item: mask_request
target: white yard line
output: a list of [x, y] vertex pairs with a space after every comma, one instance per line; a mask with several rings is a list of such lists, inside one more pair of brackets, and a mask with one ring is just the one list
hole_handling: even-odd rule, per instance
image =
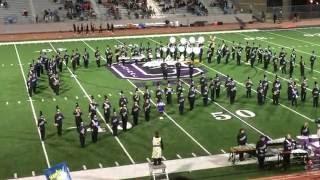
[[[202, 145], [191, 135], [182, 127], [170, 116], [165, 112], [164, 111], [164, 115], [171, 121], [182, 131], [194, 142], [204, 151], [209, 155], [211, 155], [211, 153]], [[131, 80], [127, 79], [126, 79], [134, 88], [138, 88], [137, 87]], [[87, 45], [87, 47], [91, 49], [93, 52], [94, 50], [94, 48], [84, 41], [82, 42]], [[151, 102], [155, 107], [156, 105], [156, 104], [152, 99]], [[106, 60], [103, 56], [102, 59], [106, 61]], [[143, 92], [140, 89], [138, 90], [141, 92]], [[121, 44], [122, 42], [118, 40]]]
[[[65, 66], [67, 67], [67, 69], [74, 79], [79, 86], [80, 88], [87, 98], [90, 103], [91, 99], [89, 95], [80, 82], [77, 77], [76, 78], [72, 72], [69, 67]], [[129, 153], [120, 140], [116, 135], [115, 137], [114, 137], [131, 162], [133, 164], [135, 164], [135, 162]], [[109, 124], [108, 124], [99, 110], [97, 110], [97, 112], [101, 119], [103, 120], [110, 132], [113, 132]], [[55, 48], [52, 44], [53, 43], [49, 42], [50, 45], [57, 54], [57, 52]]]
[[[44, 143], [41, 139], [41, 137], [40, 130], [39, 130], [37, 121], [38, 121], [34, 106], [32, 99], [29, 95], [27, 83], [26, 78], [22, 65], [20, 65], [20, 68], [21, 72], [25, 85], [26, 90], [29, 100], [33, 115], [35, 123], [39, 137], [41, 144], [42, 148], [46, 161], [47, 167], [49, 168], [51, 167], [47, 152], [46, 147]], [[20, 55], [16, 46], [15, 44], [14, 46], [19, 64], [21, 64], [21, 60]]]

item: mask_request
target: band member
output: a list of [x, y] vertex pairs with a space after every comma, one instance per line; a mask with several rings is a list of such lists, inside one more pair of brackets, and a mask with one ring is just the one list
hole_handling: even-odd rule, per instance
[[100, 62], [101, 64], [101, 57], [100, 52], [98, 48], [96, 48], [95, 55], [97, 67], [100, 67], [101, 66]]
[[117, 136], [118, 132], [119, 119], [117, 115], [117, 113], [115, 109], [113, 109], [113, 114], [111, 118], [112, 130], [113, 136]]
[[290, 159], [291, 151], [294, 147], [294, 143], [292, 139], [291, 138], [290, 134], [288, 134], [285, 139], [284, 143], [283, 144], [283, 154], [282, 152], [283, 158], [283, 166], [285, 170], [290, 166]]
[[144, 106], [143, 104], [144, 111], [145, 121], [149, 121], [150, 119], [151, 106], [150, 99], [145, 99]]
[[301, 101], [304, 102], [305, 102], [306, 98], [308, 84], [307, 86], [307, 80], [305, 76], [304, 79], [302, 83], [301, 84]]
[[292, 77], [294, 71], [294, 67], [295, 65], [293, 60], [290, 60], [289, 63], [289, 77]]
[[240, 45], [240, 43], [237, 49], [237, 65], [240, 65], [241, 64], [241, 60], [242, 48]]
[[162, 63], [161, 64], [161, 68], [163, 76], [163, 79], [166, 80], [168, 79], [168, 65], [164, 62]]
[[275, 52], [272, 59], [273, 65], [273, 71], [275, 74], [278, 70], [278, 63], [279, 59], [276, 53]]
[[225, 85], [224, 85], [226, 89], [227, 93], [226, 92], [227, 98], [230, 98], [231, 86], [231, 77], [230, 79], [229, 75], [227, 75], [225, 83]]
[[215, 100], [216, 86], [214, 79], [210, 78], [210, 82], [209, 86], [210, 92], [210, 98], [212, 102]]
[[78, 132], [79, 132], [80, 125], [82, 121], [82, 112], [80, 108], [78, 103], [76, 103], [76, 107], [73, 113], [73, 114], [75, 117], [75, 122]]
[[260, 82], [258, 87], [257, 90], [257, 95], [258, 103], [259, 105], [263, 105], [264, 101], [264, 89], [262, 85], [262, 82]]
[[264, 101], [266, 101], [268, 89], [269, 89], [269, 82], [266, 75], [264, 75], [264, 80], [263, 78], [262, 83], [264, 91], [263, 90], [264, 94]]
[[[241, 128], [239, 131], [238, 135], [237, 136], [237, 141], [239, 146], [243, 146], [247, 144], [247, 136], [244, 129]], [[239, 157], [240, 161], [243, 161], [244, 159], [244, 153], [239, 153]]]
[[180, 96], [183, 91], [183, 87], [181, 82], [182, 81], [178, 80], [177, 87], [176, 88], [177, 98], [178, 100]]
[[55, 122], [55, 126], [57, 127], [57, 133], [60, 137], [62, 134], [62, 125], [64, 118], [64, 116], [61, 112], [58, 106], [56, 106], [56, 113], [54, 118]]
[[132, 98], [133, 100], [133, 102], [137, 102], [139, 106], [140, 102], [140, 99], [139, 90], [140, 89], [136, 88], [135, 92]]
[[298, 90], [296, 84], [296, 82], [294, 82], [292, 89], [292, 97], [291, 102], [292, 106], [297, 106], [297, 102], [298, 96], [299, 95]]
[[95, 101], [94, 97], [92, 96], [91, 95], [89, 106], [88, 108], [89, 116], [92, 120], [97, 113], [97, 107], [98, 105]]
[[76, 56], [74, 50], [72, 50], [71, 61], [73, 73], [75, 73], [77, 65]]
[[157, 102], [157, 106], [156, 104], [159, 114], [160, 112], [161, 117], [160, 115], [160, 119], [164, 119], [163, 118], [162, 116], [165, 111], [165, 104], [160, 98]]
[[95, 114], [92, 120], [91, 118], [91, 122], [92, 138], [92, 142], [95, 143], [97, 142], [98, 138], [99, 122], [99, 121], [96, 115]]
[[193, 62], [190, 62], [189, 67], [189, 76], [192, 80], [194, 70], [194, 66]]
[[319, 91], [320, 93], [319, 88], [317, 82], [315, 82], [314, 85], [314, 87], [312, 91], [313, 99], [313, 107], [318, 107], [319, 95]]
[[140, 108], [137, 102], [135, 102], [133, 108], [132, 106], [132, 110], [131, 113], [133, 117], [133, 121], [134, 125], [138, 125], [138, 120], [139, 116]]
[[88, 54], [86, 47], [84, 50], [83, 60], [84, 62], [84, 67], [87, 68], [88, 68], [89, 60], [89, 52]]
[[167, 99], [167, 103], [169, 106], [172, 102], [172, 98], [173, 88], [171, 86], [170, 82], [168, 82], [167, 86], [164, 91], [165, 91], [166, 99]]
[[300, 135], [305, 136], [309, 136], [310, 134], [310, 132], [308, 122], [305, 122], [303, 126], [302, 126], [300, 131]]
[[250, 58], [251, 47], [250, 46], [248, 41], [247, 40], [245, 48], [246, 56], [246, 62], [248, 62]]
[[235, 102], [236, 94], [237, 90], [236, 85], [233, 79], [231, 77], [230, 88], [230, 104], [233, 104]]
[[158, 166], [156, 165], [161, 165], [162, 158], [163, 142], [160, 136], [159, 135], [159, 134], [156, 130], [155, 135], [152, 140], [153, 149], [152, 152], [153, 165]]
[[175, 64], [176, 68], [176, 73], [177, 79], [180, 79], [181, 69], [181, 64], [182, 63], [178, 62]]
[[192, 111], [194, 107], [195, 102], [195, 98], [196, 92], [194, 85], [191, 85], [189, 89], [188, 98], [189, 103], [190, 107], [190, 111]]
[[184, 106], [185, 98], [183, 94], [184, 93], [181, 93], [178, 100], [179, 102], [179, 112], [181, 116], [184, 112]]
[[280, 88], [278, 84], [278, 83], [277, 81], [272, 89], [273, 99], [273, 103], [274, 105], [278, 105], [279, 104], [280, 92]]
[[247, 91], [246, 92], [246, 96], [247, 98], [251, 98], [251, 92], [253, 84], [249, 76], [245, 84]]
[[81, 122], [79, 128], [79, 134], [80, 144], [83, 149], [85, 146], [85, 139], [87, 130], [86, 129], [83, 122]]
[[215, 78], [214, 82], [215, 80], [216, 92], [216, 98], [219, 98], [220, 96], [221, 83], [220, 78], [218, 74], [217, 73]]
[[38, 120], [38, 127], [40, 131], [40, 136], [42, 141], [46, 140], [45, 139], [45, 124], [47, 123], [45, 118], [41, 110], [40, 112], [40, 116]]
[[232, 44], [231, 51], [232, 60], [235, 60], [235, 56], [236, 50], [235, 43], [233, 40]]
[[204, 107], [205, 106], [207, 106], [208, 105], [209, 91], [208, 87], [205, 83], [203, 92], [202, 94]]
[[121, 107], [128, 104], [128, 100], [125, 96], [123, 92], [123, 91], [120, 92], [119, 107]]
[[103, 110], [104, 114], [104, 118], [107, 123], [109, 123], [111, 112], [111, 107], [112, 107], [110, 102], [107, 96], [104, 96], [105, 101], [104, 102], [102, 105]]
[[262, 169], [264, 168], [265, 154], [266, 154], [267, 146], [266, 140], [265, 136], [261, 135], [259, 140], [256, 145], [257, 156], [258, 158], [259, 168]]
[[315, 51], [312, 51], [312, 54], [310, 58], [311, 72], [313, 72], [314, 62], [315, 64], [316, 58]]
[[301, 77], [305, 77], [305, 63], [302, 56], [300, 58], [300, 64], [299, 62], [300, 68], [300, 73]]
[[160, 83], [158, 83], [156, 93], [156, 99], [159, 100], [161, 99], [162, 101], [163, 90], [161, 88]]
[[126, 106], [127, 105], [122, 105], [124, 106], [120, 107], [120, 115], [122, 124], [122, 128], [124, 132], [127, 130], [128, 114], [128, 110]]

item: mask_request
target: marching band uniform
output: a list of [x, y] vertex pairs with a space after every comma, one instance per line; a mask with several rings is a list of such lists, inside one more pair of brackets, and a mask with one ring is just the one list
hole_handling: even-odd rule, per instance
[[176, 68], [176, 74], [178, 80], [180, 78], [181, 70], [181, 64], [182, 63], [178, 62], [175, 64]]
[[292, 89], [292, 97], [291, 102], [292, 106], [297, 106], [298, 91], [297, 86], [296, 88], [296, 84], [294, 81], [294, 85]]
[[318, 107], [319, 95], [319, 88], [317, 84], [317, 82], [314, 83], [315, 85], [312, 91], [313, 99], [313, 107]]
[[215, 81], [216, 91], [216, 98], [219, 98], [220, 96], [221, 83], [220, 78], [217, 73], [216, 76], [216, 77], [214, 81]]
[[210, 81], [209, 90], [210, 88], [210, 96], [211, 94], [210, 98], [212, 102], [213, 101], [215, 100], [216, 86], [215, 82], [212, 78]]
[[150, 119], [151, 106], [150, 99], [146, 99], [143, 106], [144, 110], [145, 121], [149, 121]]
[[284, 142], [283, 147], [284, 145], [283, 150], [283, 166], [285, 170], [290, 166], [290, 161], [291, 151], [294, 147], [294, 143], [293, 140], [292, 140], [290, 135], [287, 135], [287, 136]]
[[196, 94], [195, 89], [193, 85], [191, 85], [189, 89], [188, 98], [190, 107], [190, 111], [192, 111], [194, 107], [195, 100], [195, 96]]
[[80, 144], [82, 148], [85, 147], [85, 139], [87, 130], [86, 129], [82, 121], [79, 127], [79, 134]]
[[92, 142], [95, 143], [97, 142], [98, 138], [99, 122], [97, 116], [95, 115], [91, 121], [92, 138]]
[[261, 136], [259, 141], [257, 142], [256, 147], [257, 154], [259, 166], [260, 169], [263, 169], [264, 167], [265, 156], [267, 148], [267, 144], [264, 136]]
[[40, 116], [38, 120], [38, 127], [40, 131], [41, 140], [44, 141], [45, 139], [45, 124], [47, 123], [44, 116], [43, 115], [42, 111], [40, 111]]
[[204, 106], [207, 106], [208, 104], [208, 98], [209, 92], [208, 87], [205, 83], [203, 93], [202, 94], [203, 98], [203, 102]]
[[307, 81], [305, 77], [301, 85], [301, 101], [304, 102], [305, 102], [306, 98], [307, 88], [308, 84], [307, 86]]
[[165, 87], [165, 91], [167, 102], [167, 104], [171, 104], [172, 102], [172, 96], [173, 90], [169, 82], [166, 88]]
[[115, 110], [113, 110], [113, 117], [112, 115], [111, 120], [112, 128], [113, 136], [117, 136], [118, 131], [119, 119], [117, 115]]
[[102, 106], [104, 113], [104, 118], [107, 123], [109, 123], [111, 111], [111, 107], [112, 107], [110, 102], [108, 98], [108, 97], [105, 96], [105, 100]]
[[264, 89], [261, 82], [260, 84], [259, 82], [259, 85], [257, 89], [257, 94], [258, 104], [261, 105], [264, 103]]
[[233, 79], [231, 77], [230, 88], [231, 88], [230, 91], [230, 104], [233, 104], [235, 101], [236, 94], [237, 90], [236, 85]]
[[310, 132], [307, 121], [301, 128], [300, 133], [302, 136], [309, 136], [310, 134]]
[[181, 116], [184, 112], [184, 105], [185, 99], [183, 95], [183, 93], [181, 93], [178, 100], [179, 100], [179, 112]]
[[128, 111], [126, 105], [125, 105], [121, 107], [120, 108], [120, 114], [121, 118], [122, 126], [123, 131], [126, 131], [127, 129], [128, 115]]
[[313, 70], [314, 64], [316, 60], [316, 56], [314, 51], [312, 51], [312, 54], [310, 58], [311, 72], [313, 72]]
[[192, 80], [194, 68], [194, 64], [191, 62], [189, 65], [189, 76]]
[[137, 102], [135, 102], [134, 106], [132, 108], [132, 112], [131, 113], [133, 117], [133, 119], [134, 125], [138, 125], [138, 121], [140, 108]]
[[56, 127], [57, 127], [57, 133], [60, 137], [62, 134], [62, 125], [64, 118], [64, 116], [60, 111], [57, 105], [56, 109], [57, 107], [57, 111], [54, 118]]
[[[237, 141], [239, 146], [242, 146], [247, 144], [247, 136], [244, 130], [245, 129], [240, 129], [239, 133], [237, 137]], [[244, 159], [243, 155], [245, 154], [243, 153], [239, 153], [239, 157], [240, 161], [243, 161]]]
[[247, 98], [251, 98], [251, 91], [253, 84], [249, 76], [248, 78], [245, 85], [247, 90], [246, 92], [246, 96]]
[[300, 73], [301, 77], [304, 77], [305, 75], [305, 63], [303, 59], [302, 60], [302, 55], [301, 58], [299, 65], [300, 63]]
[[80, 125], [82, 121], [82, 116], [81, 118], [82, 114], [81, 110], [78, 104], [77, 102], [76, 104], [76, 108], [73, 113], [73, 114], [75, 117], [75, 122], [77, 129], [78, 133], [80, 129]]

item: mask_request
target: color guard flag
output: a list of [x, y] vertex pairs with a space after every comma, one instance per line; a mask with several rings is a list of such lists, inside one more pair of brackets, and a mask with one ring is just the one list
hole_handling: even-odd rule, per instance
[[66, 163], [60, 163], [48, 169], [46, 169], [44, 173], [47, 179], [48, 180], [72, 180], [70, 174], [68, 166], [67, 167]]

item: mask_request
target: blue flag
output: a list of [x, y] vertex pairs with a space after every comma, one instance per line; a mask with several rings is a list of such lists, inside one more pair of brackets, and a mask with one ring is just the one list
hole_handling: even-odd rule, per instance
[[60, 163], [44, 171], [44, 175], [46, 176], [47, 180], [72, 180], [70, 174], [68, 166], [67, 167], [66, 163]]

